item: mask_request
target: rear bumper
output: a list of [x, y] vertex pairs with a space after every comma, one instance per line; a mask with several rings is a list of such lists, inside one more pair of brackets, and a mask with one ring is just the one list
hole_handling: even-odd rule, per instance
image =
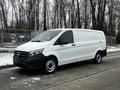
[[46, 58], [42, 53], [36, 56], [30, 57], [26, 57], [14, 56], [13, 58], [13, 62], [15, 66], [16, 64], [16, 66], [28, 69], [41, 69], [42, 68], [43, 60]]
[[107, 55], [107, 49], [106, 49], [102, 51], [102, 57], [108, 56]]

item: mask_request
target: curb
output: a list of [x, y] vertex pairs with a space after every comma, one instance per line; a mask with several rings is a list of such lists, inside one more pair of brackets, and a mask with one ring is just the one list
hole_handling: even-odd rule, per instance
[[0, 70], [11, 68], [16, 67], [15, 65], [3, 65], [5, 66], [0, 66]]
[[0, 53], [13, 53], [15, 50], [15, 48], [9, 49], [9, 47], [7, 48], [3, 48], [5, 47], [1, 48], [0, 46]]
[[120, 52], [120, 50], [118, 51], [110, 51], [106, 53], [111, 53]]
[[2, 50], [1, 49], [0, 53], [14, 53], [14, 51]]

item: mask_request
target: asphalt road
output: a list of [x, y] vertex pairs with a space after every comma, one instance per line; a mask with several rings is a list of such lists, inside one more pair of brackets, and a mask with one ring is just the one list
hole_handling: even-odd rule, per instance
[[120, 90], [120, 52], [115, 52], [117, 53], [109, 53], [107, 57], [103, 59], [103, 63], [102, 63], [99, 65], [94, 64], [90, 61], [79, 62], [79, 63], [67, 65], [60, 67], [54, 74], [46, 75], [48, 74], [43, 74], [38, 71], [33, 71], [23, 70], [19, 68], [12, 68], [0, 70], [0, 90]]

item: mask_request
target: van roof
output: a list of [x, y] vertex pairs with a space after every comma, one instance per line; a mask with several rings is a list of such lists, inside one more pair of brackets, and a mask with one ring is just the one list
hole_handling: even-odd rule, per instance
[[63, 31], [75, 30], [85, 31], [89, 31], [92, 32], [90, 31], [95, 32], [103, 32], [99, 30], [88, 29], [84, 29], [72, 28], [60, 28], [58, 29], [50, 29], [53, 30], [65, 30]]

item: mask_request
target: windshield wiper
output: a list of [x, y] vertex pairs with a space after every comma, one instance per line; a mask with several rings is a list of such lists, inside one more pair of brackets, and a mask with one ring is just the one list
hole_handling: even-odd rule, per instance
[[37, 40], [35, 41], [31, 41], [34, 42], [43, 42], [41, 40]]

